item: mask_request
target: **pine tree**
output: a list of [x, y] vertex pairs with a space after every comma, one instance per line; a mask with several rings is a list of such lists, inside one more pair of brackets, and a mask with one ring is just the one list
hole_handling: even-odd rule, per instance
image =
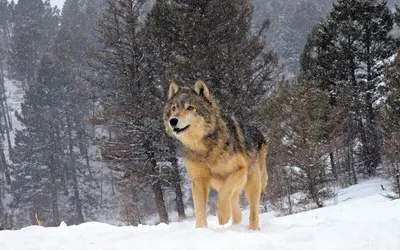
[[14, 164], [12, 171], [15, 181], [12, 186], [15, 193], [15, 207], [19, 208], [22, 213], [29, 213], [31, 221], [26, 222], [20, 216], [18, 221], [20, 225], [35, 224], [34, 214], [38, 213], [46, 225], [58, 225], [62, 219], [68, 223], [80, 223], [84, 221], [84, 212], [90, 213], [89, 209], [97, 204], [88, 204], [92, 199], [93, 190], [88, 190], [87, 186], [92, 182], [86, 178], [87, 174], [80, 158], [79, 149], [75, 134], [76, 126], [72, 113], [76, 110], [74, 102], [75, 94], [73, 83], [74, 77], [53, 54], [45, 54], [41, 60], [36, 81], [26, 90], [24, 100], [21, 106], [21, 114], [16, 114], [24, 129], [16, 132]]
[[[269, 133], [270, 144], [269, 161], [270, 168], [271, 186], [268, 193], [273, 205], [284, 213], [291, 213], [296, 209], [307, 209], [312, 203], [311, 207], [323, 207], [325, 199], [333, 197], [334, 193], [326, 186], [329, 179], [328, 170], [327, 158], [329, 150], [329, 143], [324, 135], [326, 125], [324, 117], [329, 115], [327, 92], [314, 87], [311, 83], [301, 81], [297, 83], [282, 84], [277, 87], [277, 95], [267, 101], [263, 107]], [[299, 191], [304, 195], [295, 201], [290, 196]], [[288, 209], [285, 204], [290, 204]]]
[[254, 26], [260, 26], [266, 16], [272, 21], [267, 33], [268, 41], [268, 47], [277, 52], [281, 61], [284, 65], [288, 75], [298, 75], [300, 68], [299, 61], [299, 57], [307, 40], [307, 36], [313, 26], [317, 24], [331, 9], [333, 0], [299, 0], [295, 1], [285, 0], [253, 0], [254, 6]]
[[[171, 61], [169, 59], [171, 48], [177, 45], [177, 41], [172, 38], [168, 38], [169, 34], [164, 30], [157, 27], [156, 19], [163, 15], [174, 15], [165, 3], [157, 2], [153, 7], [147, 17], [144, 27], [140, 33], [141, 37], [141, 42], [144, 51], [143, 53], [144, 57], [141, 69], [143, 80], [155, 86], [162, 89], [167, 81], [166, 76], [167, 68], [171, 65]], [[179, 218], [182, 219], [186, 217], [184, 209], [183, 195], [181, 183], [182, 178], [176, 157], [178, 152], [177, 145], [173, 141], [166, 138], [163, 129], [159, 129], [158, 134], [159, 137], [163, 138], [162, 143], [156, 146], [159, 148], [159, 152], [164, 152], [162, 161], [170, 163], [168, 171], [168, 176], [167, 187], [171, 188], [175, 195], [175, 202]], [[164, 92], [158, 97], [160, 102], [159, 105], [160, 110], [154, 116], [162, 116], [161, 110], [163, 110], [162, 105], [167, 98]], [[158, 39], [161, 37], [165, 37], [167, 39]], [[174, 29], [176, 26], [172, 26], [169, 28]], [[175, 24], [170, 23], [167, 25], [175, 25]]]
[[[149, 31], [152, 50], [157, 52], [161, 60], [155, 67], [160, 67], [165, 73], [159, 80], [166, 82], [171, 80], [175, 80], [190, 85], [198, 78], [205, 80], [210, 86], [216, 99], [221, 100], [222, 109], [243, 118], [255, 113], [258, 108], [257, 104], [264, 98], [278, 70], [276, 54], [270, 51], [265, 52], [265, 42], [261, 38], [268, 26], [268, 21], [255, 35], [251, 34], [252, 7], [251, 2], [246, 0], [224, 1], [208, 0], [210, 1], [158, 1], [148, 16], [148, 26], [152, 27]], [[223, 105], [223, 100], [236, 100], [228, 105]]]
[[397, 56], [387, 73], [388, 93], [387, 101], [383, 113], [383, 118], [380, 124], [384, 134], [383, 153], [387, 162], [386, 168], [388, 171], [388, 175], [392, 184], [393, 190], [399, 199], [400, 197], [400, 155], [399, 157], [400, 147], [400, 98], [400, 51], [398, 51]]
[[55, 52], [61, 61], [65, 61], [69, 63], [80, 65], [84, 65], [85, 53], [87, 50], [87, 35], [85, 32], [84, 28], [86, 28], [84, 24], [86, 20], [83, 11], [83, 7], [81, 5], [79, 0], [69, 0], [65, 2], [62, 12], [62, 15], [60, 29], [56, 36], [55, 43]]
[[[176, 80], [184, 84], [192, 85], [197, 78], [202, 78], [212, 85], [213, 93], [223, 104], [223, 100], [236, 100], [228, 105], [221, 105], [228, 113], [234, 113], [238, 116], [251, 115], [255, 116], [258, 105], [253, 105], [264, 98], [272, 80], [277, 72], [277, 56], [272, 52], [263, 52], [264, 44], [261, 38], [269, 22], [265, 22], [265, 27], [256, 35], [250, 34], [252, 11], [252, 7], [250, 1], [157, 1], [149, 13], [142, 31], [144, 48], [142, 70], [146, 81], [162, 89], [166, 88], [171, 80]], [[176, 155], [177, 151], [174, 144], [168, 142], [170, 155]], [[175, 160], [166, 158], [172, 165], [175, 173], [179, 173]], [[172, 182], [178, 184], [180, 180], [179, 175], [171, 174]], [[175, 193], [178, 199], [180, 189], [177, 185]], [[165, 90], [161, 102], [166, 101]], [[178, 203], [177, 198], [177, 207], [182, 206], [182, 202]], [[245, 102], [247, 98], [254, 102]], [[229, 93], [226, 89], [230, 89]]]
[[[54, 41], [48, 50], [52, 51], [41, 58], [36, 80], [26, 90], [26, 96], [19, 119], [25, 128], [17, 133], [16, 140], [15, 166], [13, 173], [17, 176], [15, 185], [16, 195], [16, 207], [26, 206], [32, 216], [34, 210], [40, 214], [41, 218], [51, 218], [47, 215], [51, 209], [53, 220], [52, 224], [57, 224], [61, 219], [69, 223], [83, 223], [86, 218], [97, 216], [92, 214], [99, 202], [96, 196], [98, 190], [90, 168], [89, 149], [90, 144], [86, 135], [86, 125], [85, 120], [88, 115], [89, 100], [84, 95], [86, 82], [82, 77], [88, 67], [85, 58], [88, 48], [88, 41], [91, 31], [86, 31], [82, 28], [89, 28], [86, 22], [94, 22], [83, 15], [85, 9], [79, 1], [70, 0], [65, 3], [59, 29], [47, 29], [46, 36], [52, 32], [56, 32]], [[29, 152], [42, 144], [50, 146], [43, 153], [29, 156]], [[42, 108], [50, 112], [54, 117], [35, 116]], [[53, 136], [45, 136], [41, 126], [47, 122], [47, 127]], [[35, 192], [22, 193], [24, 189], [34, 184]], [[37, 171], [51, 176], [38, 176]], [[29, 181], [37, 174], [33, 184]], [[42, 193], [49, 192], [51, 190], [51, 195], [46, 196]], [[43, 7], [50, 6], [47, 0]], [[42, 169], [49, 169], [48, 173]]]
[[65, 120], [63, 116], [60, 112], [62, 110], [61, 106], [65, 100], [63, 89], [68, 80], [65, 73], [62, 68], [58, 69], [56, 61], [50, 56], [44, 56], [40, 65], [37, 81], [29, 87], [25, 94], [25, 99], [21, 106], [21, 113], [18, 118], [25, 128], [16, 134], [15, 148], [16, 164], [13, 170], [16, 177], [15, 185], [16, 201], [21, 202], [21, 206], [27, 207], [33, 223], [34, 213], [38, 213], [43, 218], [52, 218], [52, 224], [56, 225], [60, 223], [59, 201], [64, 183], [61, 182], [62, 170], [63, 148], [65, 148], [65, 134], [62, 134], [61, 128], [65, 126]]
[[[76, 222], [81, 223], [84, 221], [83, 210], [84, 205], [88, 207], [95, 206], [97, 202], [82, 202], [82, 194], [85, 190], [85, 185], [79, 184], [79, 173], [84, 173], [84, 177], [91, 177], [87, 182], [94, 186], [97, 192], [99, 187], [95, 185], [90, 164], [91, 161], [89, 151], [92, 144], [88, 135], [89, 132], [85, 121], [89, 118], [90, 108], [92, 105], [88, 95], [89, 84], [86, 78], [89, 67], [87, 63], [87, 54], [89, 50], [90, 44], [93, 40], [92, 36], [94, 27], [94, 22], [98, 15], [96, 7], [99, 3], [75, 0], [67, 0], [64, 5], [61, 18], [59, 31], [57, 32], [53, 48], [53, 52], [59, 61], [63, 69], [67, 71], [70, 77], [69, 88], [69, 97], [66, 104], [67, 110], [66, 114], [68, 127], [67, 126], [70, 152], [74, 152], [74, 148], [79, 149], [79, 154], [70, 154], [71, 162], [78, 161], [85, 162], [85, 169], [80, 169], [75, 164], [71, 164], [71, 169], [72, 185], [74, 192], [72, 200], [75, 205], [75, 210], [78, 216]], [[91, 15], [86, 15], [88, 9], [91, 9]], [[93, 7], [88, 5], [93, 3]]]
[[58, 25], [57, 9], [51, 8], [49, 0], [47, 0], [44, 4], [42, 0], [20, 0], [15, 6], [12, 19], [13, 26], [10, 61], [10, 72], [9, 72], [14, 79], [22, 81], [23, 84], [28, 85], [34, 81], [35, 73], [41, 54], [47, 51], [50, 47], [50, 42]]
[[8, 49], [9, 51], [10, 41], [10, 35], [11, 37], [10, 31], [11, 13], [9, 7], [8, 1], [6, 0], [1, 0], [0, 3], [0, 60], [2, 64], [5, 63]]
[[[316, 86], [330, 92], [329, 100], [332, 106], [345, 105], [349, 112], [344, 119], [353, 120], [357, 125], [357, 137], [362, 143], [358, 153], [363, 165], [362, 169], [369, 175], [373, 175], [380, 161], [380, 139], [378, 135], [376, 121], [377, 106], [375, 104], [379, 96], [377, 88], [382, 79], [384, 67], [383, 61], [389, 58], [394, 53], [395, 45], [395, 39], [390, 35], [393, 25], [393, 19], [385, 1], [367, 0], [354, 0], [348, 1], [340, 0], [334, 3], [334, 7], [327, 19], [316, 26], [309, 38], [302, 56], [302, 73], [308, 81], [313, 81]], [[345, 102], [338, 97], [344, 97], [351, 102]]]
[[396, 6], [396, 10], [394, 18], [394, 20], [399, 28], [400, 26], [400, 6]]
[[73, 78], [71, 80], [70, 85], [73, 90], [71, 91], [76, 94], [70, 99], [71, 115], [70, 120], [76, 124], [75, 133], [77, 133], [79, 142], [79, 148], [83, 157], [85, 157], [89, 169], [89, 158], [88, 149], [89, 145], [88, 139], [85, 135], [87, 132], [83, 121], [88, 117], [90, 110], [90, 100], [85, 95], [88, 83], [84, 78], [88, 70], [88, 66], [86, 62], [86, 57], [89, 46], [89, 38], [94, 27], [90, 27], [87, 23], [92, 21], [85, 16], [84, 13], [85, 9], [79, 1], [73, 0], [69, 0], [65, 2], [60, 23], [60, 28], [56, 36], [53, 48], [53, 53], [57, 56], [58, 60], [62, 63], [62, 67], [66, 69]]
[[92, 66], [96, 75], [100, 74], [105, 77], [92, 81], [97, 89], [96, 95], [101, 104], [103, 111], [97, 122], [101, 125], [105, 125], [110, 132], [109, 140], [103, 141], [103, 159], [107, 161], [111, 169], [121, 173], [124, 180], [136, 180], [136, 188], [143, 191], [149, 187], [154, 195], [157, 211], [161, 222], [167, 223], [169, 221], [164, 199], [163, 188], [166, 172], [157, 162], [161, 160], [162, 141], [164, 129], [160, 118], [162, 110], [163, 96], [162, 91], [153, 83], [146, 80], [142, 72], [143, 52], [139, 29], [139, 18], [143, 1], [119, 0], [117, 1], [109, 1], [98, 28], [101, 40], [100, 47], [92, 57]]
[[11, 193], [11, 179], [8, 156], [12, 155], [12, 149], [11, 134], [12, 126], [10, 121], [9, 110], [7, 102], [7, 95], [5, 86], [7, 70], [7, 66], [6, 64], [10, 47], [10, 37], [11, 35], [10, 24], [12, 12], [9, 3], [5, 0], [1, 0], [0, 3], [0, 136], [1, 134], [0, 141], [0, 228], [6, 229], [10, 229], [12, 226], [11, 214], [8, 205], [9, 201], [5, 199], [7, 195]]

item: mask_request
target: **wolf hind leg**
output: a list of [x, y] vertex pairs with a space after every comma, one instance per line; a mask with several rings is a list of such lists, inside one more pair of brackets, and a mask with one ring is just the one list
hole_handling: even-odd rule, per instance
[[259, 207], [261, 195], [261, 180], [260, 171], [256, 170], [249, 174], [248, 181], [245, 187], [245, 191], [246, 197], [250, 205], [250, 209], [249, 228], [251, 230], [260, 230], [259, 221], [258, 209]]

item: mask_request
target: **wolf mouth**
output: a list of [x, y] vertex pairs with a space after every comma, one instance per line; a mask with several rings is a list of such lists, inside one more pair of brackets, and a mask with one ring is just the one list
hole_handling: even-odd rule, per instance
[[185, 126], [187, 127], [181, 128], [174, 128], [173, 130], [176, 134], [180, 134], [181, 133], [190, 127], [190, 125]]

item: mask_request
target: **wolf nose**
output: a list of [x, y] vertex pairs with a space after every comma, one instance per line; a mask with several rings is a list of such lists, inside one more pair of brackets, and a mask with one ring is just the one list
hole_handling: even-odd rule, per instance
[[177, 118], [173, 118], [169, 120], [170, 125], [172, 126], [176, 126], [177, 125], [179, 120]]

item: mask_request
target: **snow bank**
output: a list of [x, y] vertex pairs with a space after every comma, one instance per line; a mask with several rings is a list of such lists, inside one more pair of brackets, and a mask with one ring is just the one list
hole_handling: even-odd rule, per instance
[[280, 249], [343, 249], [400, 250], [400, 200], [391, 201], [382, 196], [381, 184], [387, 185], [383, 180], [375, 179], [341, 190], [338, 205], [282, 217], [274, 217], [272, 213], [262, 214], [260, 219], [262, 230], [257, 232], [247, 230], [248, 220], [248, 212], [244, 212], [244, 218], [243, 225], [227, 226], [219, 226], [215, 217], [209, 217], [209, 229], [194, 229], [194, 221], [190, 220], [181, 223], [161, 224], [157, 226], [117, 227], [95, 222], [91, 222], [76, 226], [67, 226], [63, 224], [56, 228], [44, 228], [37, 226], [32, 226], [16, 231], [0, 231], [0, 250], [19, 250], [23, 249], [36, 250], [44, 250], [69, 249], [73, 250], [126, 249], [204, 249], [209, 250], [234, 249], [269, 250]]

